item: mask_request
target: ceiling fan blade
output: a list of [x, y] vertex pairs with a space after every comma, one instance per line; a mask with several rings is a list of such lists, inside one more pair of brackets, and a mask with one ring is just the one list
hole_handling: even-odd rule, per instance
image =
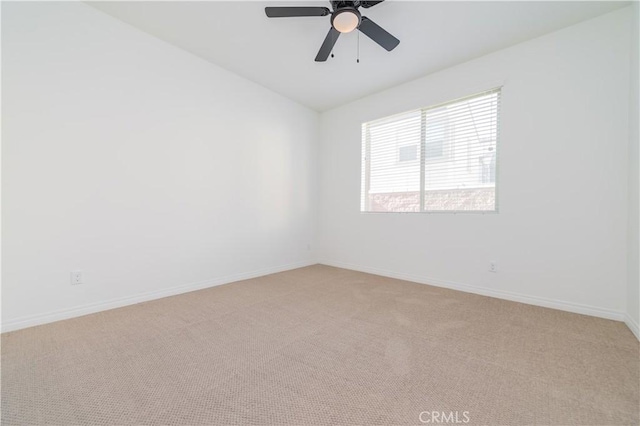
[[388, 51], [393, 50], [400, 42], [400, 41], [381, 27], [367, 17], [363, 17], [360, 25], [359, 30], [378, 44], [384, 48]]
[[362, 0], [364, 1], [360, 1], [360, 6], [364, 8], [369, 8], [374, 6], [378, 4], [383, 2], [385, 0]]
[[330, 10], [325, 7], [265, 7], [265, 12], [268, 18], [287, 17], [306, 17], [325, 16], [330, 14]]
[[331, 27], [315, 59], [316, 62], [322, 62], [326, 61], [334, 46], [340, 34], [335, 28]]

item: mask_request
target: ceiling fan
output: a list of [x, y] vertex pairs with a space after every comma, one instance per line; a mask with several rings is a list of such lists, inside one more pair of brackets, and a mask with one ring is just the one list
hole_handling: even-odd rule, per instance
[[362, 7], [366, 9], [376, 5], [384, 0], [358, 0], [354, 1], [330, 1], [333, 11], [325, 7], [265, 7], [265, 12], [268, 18], [295, 17], [317, 17], [331, 15], [331, 27], [315, 59], [316, 63], [326, 61], [341, 33], [348, 33], [357, 29], [388, 51], [392, 50], [398, 45], [400, 41], [367, 17], [361, 15], [358, 9]]

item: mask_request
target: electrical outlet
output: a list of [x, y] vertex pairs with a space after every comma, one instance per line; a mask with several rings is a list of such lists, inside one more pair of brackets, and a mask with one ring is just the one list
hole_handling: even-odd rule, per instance
[[489, 272], [497, 273], [497, 262], [493, 261], [492, 260], [489, 264]]
[[83, 282], [82, 271], [80, 270], [76, 270], [71, 272], [71, 284], [74, 285], [82, 284]]

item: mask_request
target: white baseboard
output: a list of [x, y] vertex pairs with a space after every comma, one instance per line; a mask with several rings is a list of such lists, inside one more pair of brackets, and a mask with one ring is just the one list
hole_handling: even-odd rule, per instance
[[319, 263], [326, 265], [430, 285], [534, 305], [624, 322], [636, 337], [640, 341], [640, 327], [629, 315], [624, 313], [591, 306], [502, 291], [414, 275], [389, 271], [381, 269], [349, 264], [342, 262], [326, 260], [320, 262], [306, 261], [270, 268], [187, 284], [157, 291], [148, 292], [110, 300], [42, 314], [22, 317], [2, 322], [1, 327], [2, 333], [72, 318], [161, 298], [180, 294], [229, 283], [299, 268]]
[[156, 291], [147, 292], [125, 297], [113, 299], [107, 301], [83, 305], [68, 309], [55, 311], [37, 315], [21, 317], [2, 322], [1, 327], [2, 333], [63, 320], [121, 307], [193, 291], [242, 280], [249, 279], [312, 265], [318, 263], [314, 261], [304, 261], [245, 273], [241, 273], [199, 282], [191, 283]]
[[635, 322], [631, 316], [627, 314], [625, 314], [624, 321], [627, 326], [636, 337], [640, 342], [640, 328], [639, 324]]
[[393, 278], [466, 292], [486, 296], [554, 309], [592, 316], [619, 321], [625, 321], [625, 314], [622, 312], [604, 309], [592, 306], [532, 296], [517, 293], [491, 289], [473, 285], [458, 283], [420, 276], [396, 272], [364, 266], [349, 264], [337, 261], [327, 260], [320, 260], [318, 263], [326, 265], [368, 273]]

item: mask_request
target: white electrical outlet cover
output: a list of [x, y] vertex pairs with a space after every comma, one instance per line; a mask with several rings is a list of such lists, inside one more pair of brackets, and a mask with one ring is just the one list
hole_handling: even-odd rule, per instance
[[82, 271], [80, 270], [75, 270], [71, 272], [71, 284], [74, 285], [82, 284], [83, 277], [82, 276]]

